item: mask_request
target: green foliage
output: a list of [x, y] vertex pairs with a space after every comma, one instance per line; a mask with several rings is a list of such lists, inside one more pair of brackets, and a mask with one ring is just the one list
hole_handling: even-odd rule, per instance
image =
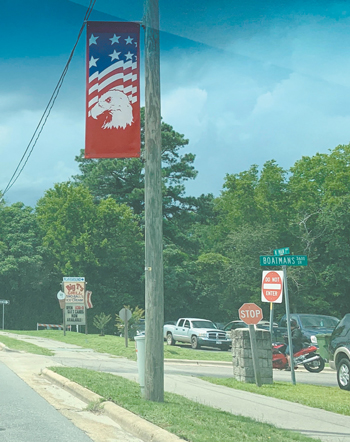
[[137, 383], [124, 378], [106, 373], [96, 372], [84, 369], [61, 367], [52, 367], [53, 371], [81, 385], [124, 408], [185, 440], [193, 442], [229, 442], [233, 440], [249, 442], [281, 442], [279, 441], [290, 442], [294, 441], [309, 442], [310, 438], [298, 433], [277, 428], [269, 424], [258, 422], [247, 417], [239, 416], [210, 407], [188, 399], [176, 394], [165, 392], [164, 397], [164, 402], [145, 401], [141, 396], [140, 388]]
[[99, 331], [100, 329], [100, 336], [104, 336], [104, 331], [107, 325], [110, 321], [111, 319], [111, 315], [106, 315], [105, 313], [101, 312], [100, 314], [96, 315], [95, 316], [93, 320], [93, 324]]
[[0, 284], [3, 298], [10, 300], [10, 305], [6, 307], [6, 328], [36, 328], [36, 323], [42, 321], [37, 316], [39, 311], [45, 316], [49, 308], [50, 302], [47, 296], [47, 291], [49, 283], [49, 279], [45, 271], [43, 254], [42, 239], [36, 216], [33, 209], [21, 203], [16, 203], [10, 206], [0, 205]]
[[[143, 295], [142, 277], [143, 273], [143, 247], [141, 231], [131, 209], [125, 205], [116, 203], [115, 199], [109, 198], [96, 202], [88, 189], [84, 186], [71, 183], [62, 183], [47, 191], [45, 195], [38, 203], [36, 211], [46, 253], [45, 266], [57, 283], [65, 276], [73, 275], [86, 277], [94, 298], [94, 308], [97, 313], [106, 311], [113, 316], [124, 303], [133, 301], [142, 303]], [[114, 332], [112, 327], [107, 331]]]
[[[124, 305], [124, 308], [130, 310], [132, 314], [131, 318], [128, 321], [128, 339], [133, 340], [137, 333], [138, 328], [144, 326], [141, 320], [144, 319], [145, 310], [137, 306], [133, 309], [128, 306]], [[116, 323], [115, 325], [122, 336], [124, 336], [125, 332], [125, 328], [126, 322], [116, 313]]]

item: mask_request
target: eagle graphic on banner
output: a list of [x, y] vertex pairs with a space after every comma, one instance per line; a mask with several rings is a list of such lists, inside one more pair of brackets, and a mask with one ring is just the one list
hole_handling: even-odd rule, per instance
[[87, 27], [87, 98], [86, 121], [86, 140], [85, 157], [90, 158], [111, 158], [140, 156], [140, 115], [139, 72], [139, 25], [135, 23], [121, 22], [88, 22]]

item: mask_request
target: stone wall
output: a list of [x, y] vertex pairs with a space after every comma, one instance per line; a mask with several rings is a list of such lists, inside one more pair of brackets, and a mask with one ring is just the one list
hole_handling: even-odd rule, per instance
[[[249, 330], [248, 328], [239, 328], [241, 329], [231, 330], [233, 363], [233, 374], [234, 378], [240, 381], [250, 383], [255, 383], [255, 378], [250, 339]], [[269, 384], [273, 383], [272, 358], [272, 346], [270, 332], [267, 330], [255, 330], [258, 353], [260, 372], [261, 380], [262, 384]]]

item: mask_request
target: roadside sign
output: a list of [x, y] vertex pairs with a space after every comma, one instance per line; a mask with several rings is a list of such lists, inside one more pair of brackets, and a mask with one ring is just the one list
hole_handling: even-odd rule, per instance
[[63, 277], [63, 282], [85, 282], [85, 277]]
[[6, 304], [4, 305], [10, 304], [10, 301], [8, 300], [0, 300], [0, 304]]
[[290, 253], [289, 247], [284, 247], [286, 248], [276, 249], [274, 251], [274, 255], [277, 256], [289, 255]]
[[85, 298], [84, 294], [85, 292], [85, 278], [63, 278], [63, 283], [66, 303], [73, 303], [84, 304]]
[[132, 314], [131, 310], [126, 308], [122, 308], [119, 312], [119, 316], [124, 322], [124, 331], [125, 343], [125, 347], [128, 347], [128, 322], [130, 318], [131, 320]]
[[69, 325], [85, 325], [85, 305], [83, 304], [72, 304], [68, 305], [66, 304], [65, 308], [65, 312], [66, 324]]
[[87, 309], [92, 308], [93, 308], [92, 302], [91, 300], [92, 292], [90, 291], [86, 291], [85, 296], [86, 294], [85, 301], [86, 307]]
[[248, 325], [257, 324], [261, 320], [263, 319], [263, 315], [262, 310], [260, 307], [253, 303], [244, 303], [240, 308], [238, 312], [239, 312], [239, 318]]
[[295, 255], [281, 256], [277, 256], [271, 255], [273, 256], [260, 256], [260, 265], [263, 266], [306, 266], [308, 262], [307, 257], [306, 255]]
[[282, 303], [283, 279], [283, 271], [263, 271], [262, 276], [262, 284], [261, 299], [263, 302]]
[[122, 308], [119, 312], [119, 317], [125, 322], [131, 319], [132, 315], [132, 313], [130, 309]]
[[66, 296], [65, 293], [60, 290], [57, 294], [57, 299], [60, 300], [64, 300]]

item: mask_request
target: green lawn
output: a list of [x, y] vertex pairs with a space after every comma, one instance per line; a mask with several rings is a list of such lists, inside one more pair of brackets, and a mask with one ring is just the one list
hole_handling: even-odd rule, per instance
[[[8, 331], [6, 332], [25, 335], [38, 336], [52, 339], [71, 344], [74, 344], [86, 348], [90, 348], [101, 353], [108, 353], [112, 355], [125, 357], [132, 360], [136, 360], [135, 341], [129, 341], [127, 349], [125, 346], [125, 338], [111, 335], [100, 336], [97, 334], [90, 334], [86, 335], [81, 333], [71, 332], [66, 332], [66, 337], [62, 330], [36, 330], [34, 331]], [[203, 360], [224, 361], [230, 362], [232, 359], [230, 351], [210, 350], [194, 350], [187, 346], [167, 346], [165, 343], [164, 350], [164, 359], [171, 359]], [[0, 343], [2, 338], [0, 334]]]
[[349, 400], [350, 400], [349, 392], [342, 390], [338, 387], [328, 387], [303, 384], [294, 385], [290, 383], [280, 382], [276, 382], [259, 387], [254, 384], [240, 382], [232, 378], [224, 378], [202, 377], [202, 379], [214, 384], [226, 386], [232, 388], [286, 400], [298, 403], [315, 408], [318, 408], [345, 415], [350, 416]]
[[161, 403], [146, 401], [141, 397], [139, 384], [114, 375], [82, 369], [62, 367], [51, 367], [52, 370], [100, 395], [105, 398], [138, 415], [164, 429], [175, 434], [181, 438], [190, 442], [230, 442], [234, 441], [245, 442], [289, 442], [293, 441], [310, 442], [315, 440], [294, 432], [279, 429], [271, 425], [258, 422], [248, 418], [237, 416], [194, 402], [175, 394], [165, 393], [165, 402]]
[[[349, 399], [349, 392], [344, 391], [336, 387], [326, 387], [301, 384], [293, 385], [289, 383], [276, 382], [271, 385], [265, 385], [258, 387], [254, 384], [243, 383], [231, 378], [209, 378], [202, 378], [207, 381], [229, 387], [243, 390], [287, 400], [322, 409], [346, 415], [350, 415]], [[131, 341], [126, 349], [124, 338], [112, 336], [87, 335], [68, 331], [65, 337], [63, 331], [51, 330], [42, 330], [40, 331], [19, 331], [15, 333], [45, 337], [80, 346], [93, 349], [99, 352], [111, 354], [117, 356], [123, 356], [136, 361], [135, 343]], [[198, 351], [187, 348], [180, 347], [164, 346], [164, 354], [165, 358], [180, 359], [227, 361], [231, 361], [231, 356], [230, 352], [213, 351]], [[0, 335], [0, 342], [2, 342], [10, 348], [22, 350], [38, 354], [51, 354], [49, 351], [28, 343]]]
[[45, 348], [40, 347], [29, 343], [12, 338], [5, 336], [0, 335], [0, 342], [7, 346], [7, 347], [11, 349], [20, 351], [24, 351], [35, 354], [48, 356], [53, 355], [53, 352]]

